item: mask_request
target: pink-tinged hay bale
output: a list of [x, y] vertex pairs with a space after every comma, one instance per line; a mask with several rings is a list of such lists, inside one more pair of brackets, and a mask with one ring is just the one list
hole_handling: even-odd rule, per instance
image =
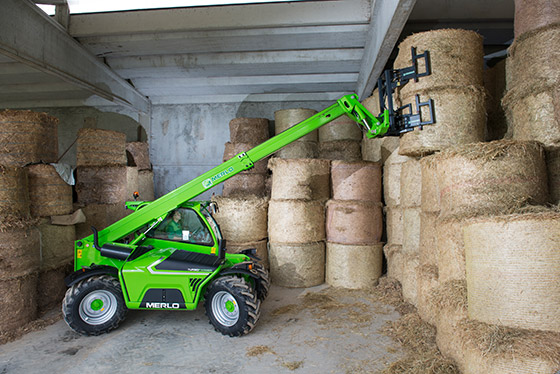
[[515, 38], [520, 38], [523, 34], [549, 26], [560, 22], [560, 3], [555, 0], [515, 0], [514, 31]]
[[382, 188], [382, 172], [380, 163], [361, 161], [350, 162], [348, 161], [333, 161], [331, 164], [331, 176], [333, 195], [333, 199], [338, 200], [358, 200], [376, 202], [381, 202]]

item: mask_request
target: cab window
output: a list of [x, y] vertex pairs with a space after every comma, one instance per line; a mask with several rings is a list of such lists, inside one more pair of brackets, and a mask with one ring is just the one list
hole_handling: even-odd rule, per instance
[[147, 236], [152, 238], [205, 245], [213, 245], [213, 240], [211, 234], [201, 218], [194, 210], [186, 208], [178, 208], [170, 213], [155, 229], [150, 231]]

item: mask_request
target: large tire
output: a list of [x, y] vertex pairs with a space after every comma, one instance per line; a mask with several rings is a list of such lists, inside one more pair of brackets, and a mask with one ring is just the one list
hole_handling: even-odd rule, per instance
[[208, 288], [205, 298], [205, 307], [210, 323], [214, 326], [215, 330], [232, 337], [245, 335], [251, 331], [255, 326], [260, 316], [260, 300], [257, 298], [256, 291], [242, 278], [234, 276], [225, 276], [215, 279]]
[[261, 302], [265, 300], [268, 295], [270, 286], [270, 280], [268, 271], [261, 264], [257, 263], [253, 263], [253, 268], [258, 274], [259, 278], [256, 282], [257, 297]]
[[118, 327], [125, 317], [127, 312], [126, 306], [119, 281], [113, 277], [106, 275], [101, 276], [93, 276], [77, 283], [67, 290], [63, 303], [62, 308], [64, 319], [69, 326], [75, 331], [84, 335], [99, 335], [110, 331]]

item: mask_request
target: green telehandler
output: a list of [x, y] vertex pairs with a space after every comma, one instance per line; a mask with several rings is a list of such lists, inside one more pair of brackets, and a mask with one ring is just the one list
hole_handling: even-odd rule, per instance
[[[74, 272], [65, 279], [68, 288], [62, 306], [65, 321], [75, 331], [85, 335], [98, 335], [115, 329], [124, 319], [128, 309], [193, 310], [203, 301], [208, 318], [215, 329], [225, 335], [241, 336], [251, 331], [259, 319], [261, 302], [267, 297], [270, 283], [267, 271], [257, 260], [254, 249], [247, 249], [235, 254], [226, 253], [226, 243], [212, 214], [216, 208], [214, 202], [189, 200], [235, 175], [252, 167], [254, 163], [266, 157], [310, 132], [345, 114], [363, 127], [368, 138], [397, 135], [434, 122], [432, 101], [420, 102], [416, 99], [416, 114], [410, 106], [393, 110], [392, 98], [395, 87], [430, 73], [428, 52], [419, 55], [412, 49], [413, 65], [405, 69], [386, 71], [378, 81], [381, 114], [375, 116], [366, 110], [355, 94], [343, 96], [335, 104], [255, 147], [238, 155], [152, 202], [132, 201], [125, 205], [134, 212], [100, 231], [92, 227], [93, 234], [75, 242]], [[429, 119], [422, 121], [420, 108], [424, 106], [429, 108]], [[425, 62], [425, 72], [419, 73], [417, 61], [422, 58]]]

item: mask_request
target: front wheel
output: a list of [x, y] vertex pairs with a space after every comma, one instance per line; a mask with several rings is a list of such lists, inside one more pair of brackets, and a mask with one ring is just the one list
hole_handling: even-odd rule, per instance
[[214, 327], [218, 331], [225, 335], [234, 336], [241, 336], [250, 332], [254, 327], [260, 316], [260, 303], [253, 288], [242, 278], [231, 276], [224, 276], [213, 281], [206, 294], [205, 303], [206, 313], [210, 322]]
[[97, 335], [108, 332], [116, 328], [124, 320], [127, 310], [123, 297], [120, 284], [118, 280], [110, 276], [105, 275], [103, 276], [93, 276], [77, 283], [67, 290], [62, 306], [62, 310], [65, 322], [75, 331], [84, 335]]

